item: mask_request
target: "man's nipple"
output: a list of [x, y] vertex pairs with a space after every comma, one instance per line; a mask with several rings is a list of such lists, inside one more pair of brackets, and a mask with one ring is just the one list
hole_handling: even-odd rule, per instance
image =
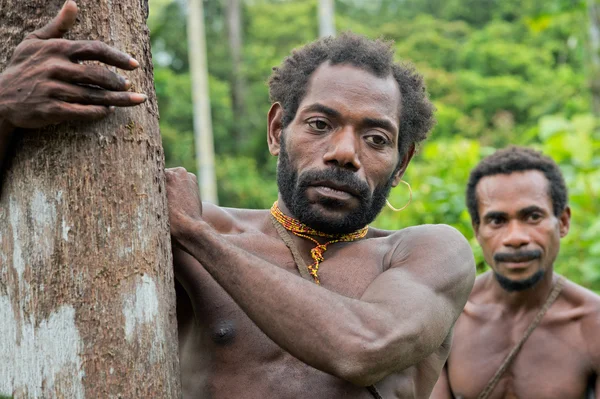
[[212, 326], [211, 331], [211, 335], [212, 339], [216, 344], [221, 345], [226, 345], [232, 343], [235, 337], [236, 333], [234, 322], [230, 320], [224, 320], [216, 323]]

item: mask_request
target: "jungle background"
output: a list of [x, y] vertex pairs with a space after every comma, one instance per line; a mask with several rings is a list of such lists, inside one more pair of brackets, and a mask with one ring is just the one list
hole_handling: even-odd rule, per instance
[[[385, 208], [373, 225], [387, 230], [425, 223], [445, 223], [454, 226], [471, 241], [480, 273], [487, 268], [473, 234], [465, 203], [464, 193], [469, 172], [481, 158], [508, 144], [526, 145], [541, 150], [559, 163], [567, 181], [572, 217], [571, 232], [562, 241], [561, 252], [555, 264], [556, 270], [578, 283], [600, 293], [600, 127], [596, 100], [600, 97], [600, 76], [590, 32], [589, 0], [402, 0], [336, 0], [335, 5], [335, 23], [337, 32], [349, 30], [374, 38], [382, 36], [394, 40], [398, 61], [411, 61], [424, 76], [431, 97], [437, 108], [437, 125], [408, 168], [405, 178], [413, 187], [413, 201], [407, 209], [397, 214]], [[317, 0], [245, 0], [240, 2], [241, 56], [233, 56], [228, 39], [230, 1], [204, 0], [204, 6], [211, 109], [215, 148], [217, 185], [220, 205], [233, 207], [268, 208], [276, 198], [275, 159], [269, 155], [266, 144], [266, 114], [270, 106], [266, 82], [271, 71], [291, 50], [318, 37]], [[150, 0], [149, 26], [151, 30], [156, 86], [160, 111], [160, 123], [167, 166], [183, 166], [195, 172], [192, 100], [186, 38], [186, 2], [178, 0]], [[399, 208], [409, 200], [407, 190], [401, 185], [390, 194], [390, 202]]]

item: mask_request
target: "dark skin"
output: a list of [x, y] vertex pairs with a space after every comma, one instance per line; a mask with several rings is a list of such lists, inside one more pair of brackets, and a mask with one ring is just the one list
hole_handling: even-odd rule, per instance
[[[177, 310], [184, 397], [243, 398], [309, 397], [314, 398], [371, 398], [366, 386], [375, 384], [385, 398], [427, 398], [446, 359], [452, 327], [458, 317], [474, 281], [474, 263], [468, 242], [455, 230], [443, 225], [413, 227], [398, 231], [385, 231], [371, 228], [365, 238], [355, 242], [331, 244], [319, 269], [321, 287], [301, 277], [291, 254], [272, 225], [269, 211], [223, 208], [201, 202], [195, 176], [181, 168], [166, 170], [169, 212], [177, 287]], [[401, 155], [398, 151], [400, 91], [393, 77], [379, 78], [354, 67], [322, 65], [314, 74], [293, 122], [283, 130], [281, 105], [274, 103], [268, 115], [268, 140], [271, 153], [277, 156], [285, 139], [291, 165], [300, 173], [308, 169], [346, 168], [367, 184], [371, 191], [389, 181], [397, 185], [413, 154], [413, 147]], [[313, 210], [331, 218], [342, 218], [359, 204], [355, 196], [341, 187], [331, 188], [333, 182], [320, 182], [306, 190]], [[307, 261], [314, 244], [293, 235], [294, 241]], [[337, 198], [341, 206], [329, 209], [317, 202], [321, 197]], [[279, 198], [280, 209], [289, 216], [287, 205]]]
[[[478, 184], [476, 190], [482, 224], [474, 227], [486, 259], [494, 271], [512, 280], [524, 280], [539, 270], [545, 270], [544, 278], [531, 288], [516, 292], [509, 292], [501, 287], [491, 271], [478, 277], [465, 309], [456, 323], [451, 353], [446, 366], [435, 388], [432, 398], [476, 398], [499, 367], [504, 358], [520, 338], [546, 300], [558, 276], [553, 271], [553, 264], [559, 250], [560, 239], [568, 233], [570, 222], [570, 208], [566, 208], [558, 217], [554, 215], [546, 177], [539, 170], [484, 177]], [[600, 297], [578, 285], [568, 281], [560, 295], [529, 338], [489, 398], [546, 398], [567, 399], [584, 398], [588, 384], [595, 386], [595, 398], [600, 398], [600, 345], [598, 338], [600, 331]], [[541, 250], [540, 259], [497, 262], [493, 255], [499, 253], [517, 253], [524, 250]]]

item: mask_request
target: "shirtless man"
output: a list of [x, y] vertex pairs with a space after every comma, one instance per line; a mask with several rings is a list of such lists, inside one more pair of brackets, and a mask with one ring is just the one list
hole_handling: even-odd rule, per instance
[[[428, 398], [448, 355], [451, 330], [466, 301], [475, 277], [472, 253], [465, 239], [456, 230], [444, 225], [418, 226], [392, 232], [367, 227], [383, 207], [390, 189], [398, 184], [419, 141], [423, 140], [433, 124], [432, 108], [419, 75], [409, 67], [393, 64], [391, 45], [348, 34], [335, 39], [324, 39], [297, 50], [274, 71], [269, 83], [272, 105], [268, 113], [267, 139], [271, 154], [278, 156], [278, 205], [271, 210], [228, 209], [201, 202], [195, 177], [180, 167], [167, 172], [167, 190], [176, 275], [181, 367], [184, 395], [190, 398], [376, 398]], [[4, 126], [0, 140], [7, 141], [12, 126], [42, 125], [66, 119], [65, 114], [80, 118], [100, 116], [105, 106], [135, 105], [141, 99], [128, 92], [123, 80], [116, 75], [91, 73], [85, 79], [106, 90], [91, 105], [83, 87], [48, 79], [42, 66], [54, 58], [59, 69], [78, 43], [55, 40], [74, 22], [75, 4], [71, 0], [53, 22], [27, 39], [27, 46], [18, 49], [7, 71], [13, 76], [21, 76], [20, 87], [37, 83], [71, 92], [66, 103], [47, 98], [55, 105], [38, 114], [47, 119], [24, 122], [17, 112], [40, 106], [20, 99], [9, 79], [0, 75], [0, 114]], [[96, 59], [122, 68], [137, 64], [122, 53], [98, 43], [88, 47]], [[26, 50], [39, 56], [34, 64], [22, 53]], [[87, 65], [77, 67], [84, 77]]]
[[498, 380], [494, 389], [488, 388], [489, 398], [562, 399], [600, 398], [600, 297], [553, 272], [553, 265], [559, 250], [560, 240], [569, 230], [571, 216], [564, 179], [556, 163], [542, 154], [526, 148], [511, 147], [499, 151], [482, 161], [471, 173], [467, 189], [467, 204], [476, 236], [482, 248], [485, 259], [492, 269], [478, 277], [466, 307], [456, 323], [450, 356], [432, 395], [434, 399], [451, 398], [476, 399], [480, 396], [513, 347], [519, 342], [536, 316], [544, 306], [559, 280], [564, 284], [562, 289], [541, 320]]

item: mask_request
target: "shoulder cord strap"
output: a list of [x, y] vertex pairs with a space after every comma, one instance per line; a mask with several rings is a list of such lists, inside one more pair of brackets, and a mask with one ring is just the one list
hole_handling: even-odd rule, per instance
[[506, 357], [500, 367], [479, 396], [478, 399], [487, 399], [494, 389], [499, 381], [522, 347], [524, 343], [529, 337], [533, 331], [539, 324], [547, 311], [558, 297], [563, 288], [564, 282], [564, 277], [559, 276], [548, 298], [529, 326], [520, 340], [512, 349]]
[[[302, 277], [310, 281], [314, 281], [311, 275], [309, 274], [308, 267], [302, 265], [307, 265], [307, 264], [302, 257], [297, 247], [293, 241], [288, 231], [271, 215], [271, 221], [281, 238], [284, 242], [291, 252], [297, 267]], [[367, 389], [375, 399], [383, 399], [374, 384], [369, 386], [365, 388]]]
[[271, 221], [283, 241], [290, 250], [294, 259], [296, 265], [299, 272], [302, 277], [308, 280], [313, 281], [313, 279], [308, 270], [307, 264], [302, 257], [297, 247], [293, 241], [291, 236], [287, 230], [271, 215]]
[[371, 385], [366, 387], [369, 392], [374, 398], [375, 399], [383, 399], [383, 398], [375, 386], [376, 385]]

